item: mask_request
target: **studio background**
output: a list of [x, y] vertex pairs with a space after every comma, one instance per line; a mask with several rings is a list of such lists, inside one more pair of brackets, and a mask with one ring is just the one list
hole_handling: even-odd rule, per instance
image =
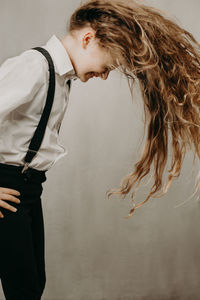
[[[133, 166], [139, 160], [143, 143], [142, 139], [144, 127], [143, 123], [144, 119], [140, 92], [136, 84], [133, 104], [125, 77], [116, 72], [111, 72], [106, 82], [95, 77], [84, 84], [77, 79], [72, 85], [68, 108], [60, 132], [60, 141], [68, 150], [68, 155], [48, 171], [42, 199], [45, 225], [47, 281], [43, 300], [196, 300], [200, 299], [200, 202], [194, 196], [190, 201], [186, 201], [194, 190], [195, 177], [200, 166], [196, 163], [192, 171], [192, 157], [191, 152], [186, 156], [180, 177], [173, 182], [167, 195], [158, 199], [151, 199], [134, 213], [129, 220], [124, 219], [130, 209], [130, 196], [123, 200], [116, 196], [107, 201], [106, 191], [111, 188], [118, 187], [122, 178], [133, 170]], [[53, 34], [62, 37], [65, 33], [65, 28], [70, 16], [81, 1], [47, 0], [0, 0], [0, 46], [0, 64], [9, 57], [15, 56], [32, 47], [44, 45]], [[144, 3], [160, 8], [177, 18], [179, 23], [193, 34], [196, 39], [200, 42], [200, 0], [149, 0]], [[136, 203], [143, 201], [151, 185], [142, 185], [136, 195]], [[0, 288], [0, 300], [5, 299]]]

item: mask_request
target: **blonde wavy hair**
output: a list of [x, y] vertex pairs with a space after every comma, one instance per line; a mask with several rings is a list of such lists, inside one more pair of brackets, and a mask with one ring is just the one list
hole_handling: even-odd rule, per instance
[[[147, 129], [147, 136], [143, 152], [139, 161], [134, 165], [135, 169], [132, 173], [123, 178], [119, 189], [110, 190], [107, 194], [109, 198], [113, 194], [119, 194], [124, 198], [134, 186], [131, 196], [133, 203], [135, 193], [141, 181], [150, 171], [153, 165], [154, 182], [145, 200], [132, 208], [129, 213], [129, 218], [137, 208], [142, 205], [151, 197], [160, 197], [167, 193], [173, 179], [179, 176], [186, 151], [190, 148], [200, 159], [200, 120], [199, 116], [200, 104], [200, 46], [191, 33], [182, 28], [164, 12], [152, 7], [145, 5], [140, 1], [130, 0], [91, 0], [83, 2], [72, 15], [69, 24], [69, 33], [89, 25], [95, 30], [99, 45], [109, 51], [114, 59], [114, 67], [119, 69], [126, 76], [132, 97], [133, 84], [137, 78], [141, 89], [144, 106], [145, 122]], [[163, 175], [168, 159], [168, 146], [170, 132], [172, 150], [171, 165], [166, 183], [161, 194], [156, 196], [156, 192], [160, 191], [163, 186]], [[199, 187], [200, 181], [198, 181], [195, 188]]]

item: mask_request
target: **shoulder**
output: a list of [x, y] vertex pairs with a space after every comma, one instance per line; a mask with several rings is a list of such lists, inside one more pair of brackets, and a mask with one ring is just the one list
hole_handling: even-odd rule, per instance
[[48, 64], [46, 59], [43, 54], [38, 51], [34, 49], [30, 49], [23, 52], [19, 55], [19, 59], [24, 60], [28, 64], [32, 64], [38, 66], [36, 67], [40, 66], [47, 70], [48, 70]]
[[20, 73], [25, 75], [30, 76], [36, 73], [38, 77], [43, 78], [48, 77], [48, 64], [46, 58], [38, 51], [34, 49], [29, 49], [16, 56], [8, 58], [4, 61], [0, 68], [9, 71], [20, 72]]

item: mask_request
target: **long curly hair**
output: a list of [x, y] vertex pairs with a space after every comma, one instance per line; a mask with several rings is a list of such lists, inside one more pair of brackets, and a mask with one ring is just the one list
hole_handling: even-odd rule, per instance
[[[119, 188], [108, 191], [108, 198], [113, 194], [120, 194], [123, 199], [133, 187], [131, 197], [133, 206], [129, 213], [128, 218], [132, 215], [136, 208], [144, 204], [151, 197], [160, 197], [167, 193], [173, 179], [179, 176], [186, 151], [190, 148], [200, 159], [200, 120], [199, 116], [200, 104], [200, 45], [195, 39], [192, 34], [184, 29], [174, 20], [161, 10], [145, 5], [141, 1], [129, 0], [90, 0], [85, 2], [72, 14], [69, 25], [69, 33], [88, 25], [95, 30], [100, 46], [106, 48], [114, 59], [114, 67], [125, 75], [132, 95], [133, 85], [136, 79], [138, 80], [144, 105], [145, 125], [147, 135], [143, 152], [140, 159], [135, 165], [132, 173], [123, 178]], [[142, 179], [151, 172], [151, 167], [153, 167], [154, 182], [145, 200], [136, 206], [134, 202], [135, 193]], [[163, 186], [163, 175], [168, 161], [169, 143], [172, 150], [171, 163], [167, 180]], [[198, 189], [200, 182], [199, 179], [196, 184], [196, 190]], [[160, 195], [154, 194], [164, 188]]]

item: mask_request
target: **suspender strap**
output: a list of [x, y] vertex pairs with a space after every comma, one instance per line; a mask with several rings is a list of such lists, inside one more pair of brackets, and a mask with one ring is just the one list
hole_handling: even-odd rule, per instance
[[41, 145], [45, 132], [49, 117], [52, 107], [54, 98], [55, 90], [55, 74], [54, 65], [51, 57], [47, 50], [43, 48], [39, 47], [34, 47], [36, 48], [32, 48], [42, 53], [46, 58], [48, 62], [49, 68], [49, 86], [47, 94], [46, 103], [41, 117], [38, 126], [35, 131], [31, 141], [26, 155], [24, 160], [25, 164], [22, 173], [24, 173], [28, 167], [28, 166], [34, 157], [37, 153]]

